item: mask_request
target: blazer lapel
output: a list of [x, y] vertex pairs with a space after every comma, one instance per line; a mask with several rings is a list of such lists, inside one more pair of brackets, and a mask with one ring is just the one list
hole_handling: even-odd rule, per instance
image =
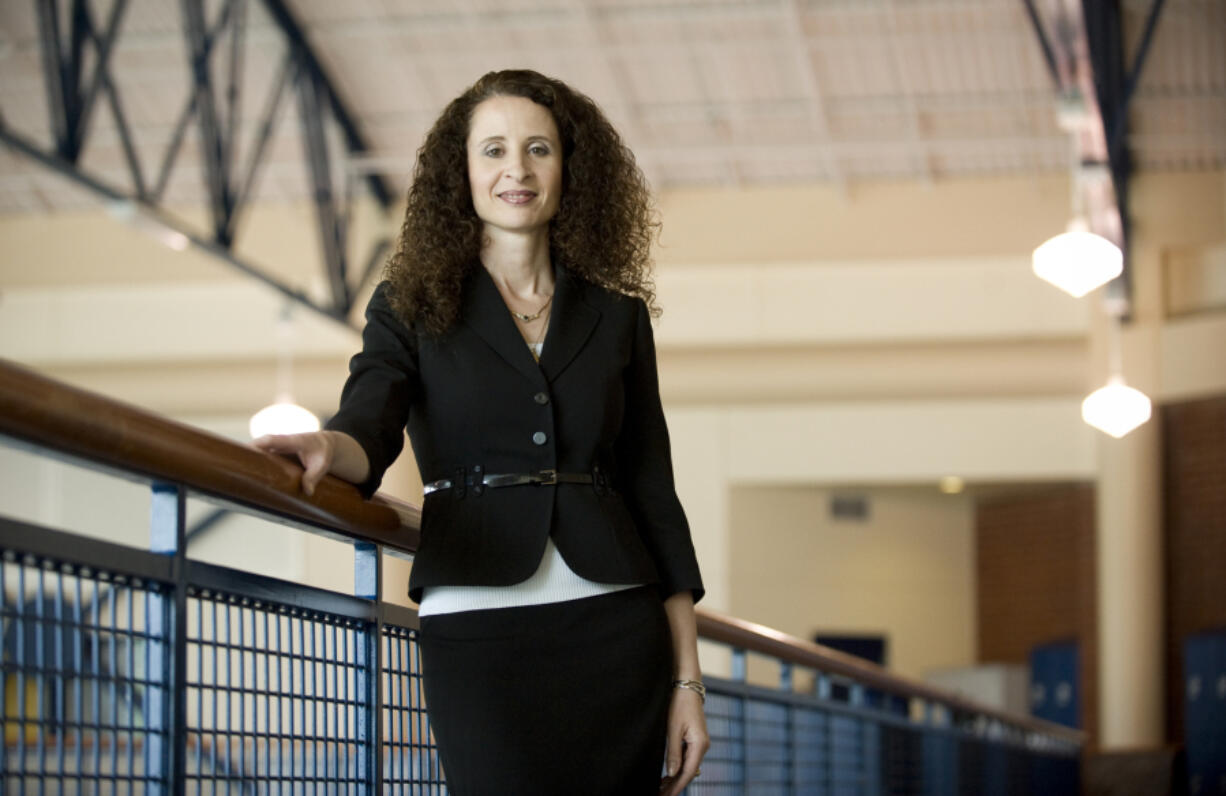
[[[480, 337], [507, 362], [521, 372], [536, 385], [543, 386], [542, 372], [517, 328], [502, 298], [488, 273], [478, 263], [474, 268], [465, 291], [461, 315], [462, 322]], [[555, 291], [555, 304], [558, 298]]]
[[539, 365], [548, 381], [553, 382], [574, 359], [589, 339], [600, 318], [600, 312], [584, 301], [582, 285], [577, 278], [564, 268], [555, 265], [555, 289], [552, 312]]

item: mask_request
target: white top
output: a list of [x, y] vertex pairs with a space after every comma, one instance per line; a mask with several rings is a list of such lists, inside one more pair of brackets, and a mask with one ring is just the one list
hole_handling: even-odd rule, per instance
[[550, 537], [546, 542], [543, 558], [535, 573], [525, 581], [509, 586], [437, 586], [425, 588], [418, 612], [422, 616], [477, 610], [545, 604], [578, 599], [610, 593], [635, 587], [641, 584], [602, 584], [582, 578], [567, 565]]
[[[554, 603], [601, 595], [636, 587], [643, 584], [604, 584], [588, 580], [575, 573], [564, 560], [551, 539], [547, 537], [542, 560], [534, 574], [522, 582], [508, 586], [438, 586], [425, 588], [418, 611], [419, 617], [456, 612]], [[538, 359], [544, 343], [528, 343]]]

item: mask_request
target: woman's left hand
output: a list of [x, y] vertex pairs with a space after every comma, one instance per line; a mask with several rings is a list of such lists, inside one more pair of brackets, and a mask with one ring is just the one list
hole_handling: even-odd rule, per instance
[[668, 775], [661, 780], [660, 796], [677, 796], [697, 776], [702, 759], [710, 746], [701, 696], [693, 690], [682, 688], [674, 688], [669, 711], [666, 762]]

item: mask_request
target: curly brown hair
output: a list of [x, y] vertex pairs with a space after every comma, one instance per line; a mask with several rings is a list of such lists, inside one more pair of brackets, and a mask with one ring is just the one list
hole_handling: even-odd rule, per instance
[[562, 193], [559, 207], [548, 228], [552, 260], [583, 279], [620, 293], [642, 298], [658, 316], [651, 274], [651, 246], [660, 226], [645, 179], [632, 154], [594, 101], [562, 82], [529, 70], [507, 70], [487, 73], [446, 107], [419, 149], [399, 239], [385, 269], [391, 305], [402, 318], [436, 336], [445, 333], [457, 319], [463, 282], [479, 261], [483, 226], [475, 211], [468, 180], [466, 143], [474, 110], [482, 102], [494, 96], [522, 96], [550, 110], [562, 141], [563, 157]]

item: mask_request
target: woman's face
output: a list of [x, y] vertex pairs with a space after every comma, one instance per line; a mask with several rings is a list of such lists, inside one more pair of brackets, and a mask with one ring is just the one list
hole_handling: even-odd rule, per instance
[[556, 124], [548, 109], [526, 98], [514, 96], [496, 96], [482, 102], [474, 109], [466, 145], [469, 182], [474, 208], [488, 230], [495, 229], [513, 232], [535, 232], [544, 230], [557, 211], [561, 196], [562, 166], [562, 147]]

